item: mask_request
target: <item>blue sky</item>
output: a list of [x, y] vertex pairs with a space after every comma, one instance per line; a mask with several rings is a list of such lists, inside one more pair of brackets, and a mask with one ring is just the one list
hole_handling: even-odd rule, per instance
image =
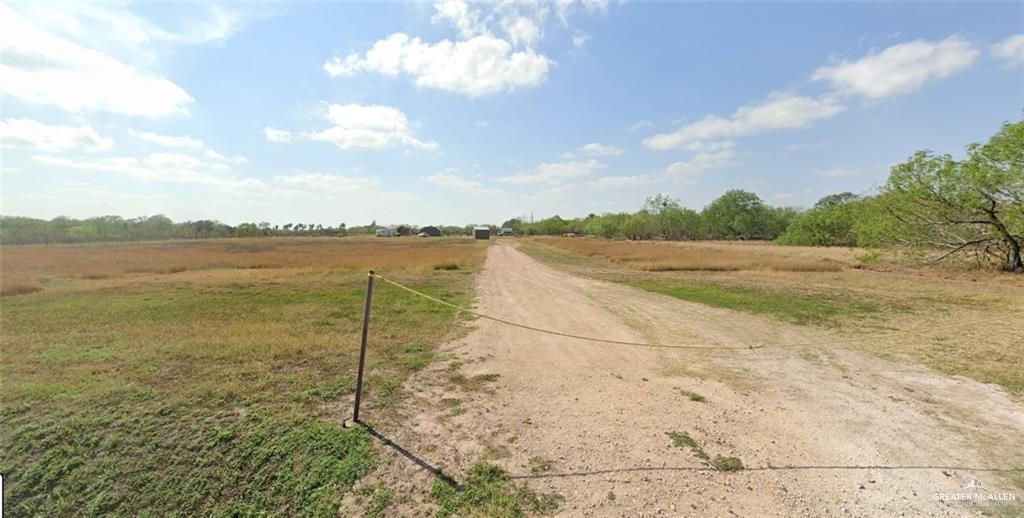
[[1021, 119], [1024, 96], [1024, 4], [886, 3], [467, 3], [449, 1], [436, 3], [169, 4], [95, 3], [0, 3], [2, 179], [2, 214], [40, 217], [165, 214], [174, 219], [364, 224], [500, 222], [516, 215], [573, 216], [638, 208], [649, 195], [662, 191], [697, 210], [730, 187], [752, 190], [774, 205], [808, 206], [823, 195], [846, 190], [864, 193], [885, 181], [888, 167], [921, 148], [959, 155], [967, 143], [987, 139], [1003, 121]]

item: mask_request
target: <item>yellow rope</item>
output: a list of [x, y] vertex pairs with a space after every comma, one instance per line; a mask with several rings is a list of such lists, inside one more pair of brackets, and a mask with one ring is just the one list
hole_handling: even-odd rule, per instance
[[[461, 312], [465, 312], [478, 317], [510, 326], [550, 335], [586, 341], [617, 345], [656, 348], [695, 349], [720, 350], [754, 350], [766, 348], [791, 348], [818, 345], [823, 342], [809, 342], [782, 344], [754, 344], [747, 346], [726, 346], [704, 345], [646, 343], [599, 338], [577, 335], [535, 327], [495, 317], [453, 304], [414, 289], [375, 273], [371, 272], [370, 275], [398, 288], [418, 296]], [[893, 330], [868, 337], [840, 340], [829, 342], [831, 344], [847, 344], [879, 339], [888, 335], [911, 334], [916, 330]], [[931, 330], [993, 322], [1001, 319], [995, 317], [969, 322], [960, 322], [943, 325], [928, 326]]]

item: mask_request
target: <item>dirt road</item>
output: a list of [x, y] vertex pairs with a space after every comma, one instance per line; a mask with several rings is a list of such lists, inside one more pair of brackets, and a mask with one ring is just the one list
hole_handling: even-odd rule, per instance
[[[479, 312], [558, 331], [622, 340], [743, 346], [755, 342], [821, 342], [819, 346], [751, 351], [703, 351], [654, 349], [593, 343], [536, 333], [478, 319], [469, 335], [449, 346], [449, 353], [460, 361], [415, 375], [407, 387], [418, 395], [403, 405], [395, 424], [381, 424], [382, 432], [422, 461], [457, 475], [480, 459], [490, 459], [541, 492], [555, 492], [565, 497], [560, 515], [925, 516], [978, 515], [989, 503], [940, 501], [935, 494], [1014, 492], [1004, 475], [983, 469], [1024, 465], [1024, 405], [1011, 400], [1000, 388], [960, 378], [949, 378], [920, 367], [893, 363], [828, 345], [835, 338], [823, 332], [750, 315], [690, 303], [620, 285], [573, 276], [539, 263], [508, 244], [492, 245], [479, 282]], [[714, 471], [685, 447], [676, 447], [666, 432], [686, 432], [710, 455], [740, 458], [747, 469], [733, 473]], [[398, 454], [389, 477], [399, 477], [411, 490], [428, 488], [432, 476]], [[449, 372], [500, 375], [485, 391], [443, 382]], [[691, 401], [682, 390], [699, 393], [706, 401]], [[984, 489], [966, 488], [975, 478]]]

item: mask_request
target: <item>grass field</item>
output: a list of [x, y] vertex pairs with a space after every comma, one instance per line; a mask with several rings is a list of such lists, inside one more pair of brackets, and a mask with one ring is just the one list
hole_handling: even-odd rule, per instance
[[[469, 239], [391, 240], [322, 238], [206, 241], [103, 246], [5, 247], [2, 257], [2, 359], [2, 458], [7, 510], [11, 516], [82, 514], [149, 515], [336, 514], [340, 498], [376, 464], [371, 439], [359, 429], [343, 429], [341, 424], [350, 414], [366, 275], [370, 267], [440, 298], [463, 305], [472, 301], [474, 275], [483, 261], [485, 246]], [[452, 311], [383, 285], [375, 292], [364, 417], [371, 421], [401, 397], [404, 378], [433, 359], [435, 345], [464, 331]]]
[[[634, 242], [597, 239], [537, 238], [524, 240], [521, 249], [542, 260], [581, 275], [623, 283], [645, 290], [711, 306], [771, 316], [798, 325], [821, 327], [856, 339], [898, 329], [927, 329], [931, 325], [947, 325], [951, 322], [964, 322], [965, 328], [916, 340], [901, 340], [897, 348], [888, 340], [864, 340], [849, 345], [884, 357], [921, 363], [946, 374], [967, 376], [984, 382], [1000, 384], [1018, 397], [1024, 397], [1024, 346], [1024, 326], [1019, 323], [1024, 310], [1024, 280], [1019, 275], [937, 268], [909, 268], [876, 260], [876, 256], [865, 250], [842, 248], [786, 247], [762, 242]], [[966, 325], [976, 321], [986, 321], [979, 325]]]
[[857, 254], [855, 250], [836, 248], [784, 247], [771, 247], [759, 242], [703, 242], [633, 241], [593, 239], [537, 238], [535, 242], [557, 247], [585, 257], [601, 258], [616, 266], [645, 271], [740, 271], [747, 270], [811, 272], [840, 271], [844, 263], [854, 259]]
[[429, 240], [356, 238], [340, 239], [275, 238], [219, 240], [180, 241], [112, 245], [44, 246], [7, 247], [2, 256], [3, 277], [0, 281], [0, 294], [29, 293], [66, 284], [73, 280], [136, 279], [157, 274], [238, 269], [279, 270], [284, 272], [267, 272], [270, 276], [306, 269], [366, 270], [415, 272], [470, 267], [479, 262], [481, 256], [470, 240], [451, 239]]

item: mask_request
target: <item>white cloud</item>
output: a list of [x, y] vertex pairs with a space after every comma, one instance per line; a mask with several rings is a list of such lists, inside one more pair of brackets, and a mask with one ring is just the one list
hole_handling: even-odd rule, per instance
[[572, 0], [555, 0], [554, 3], [555, 12], [560, 21], [563, 26], [568, 27], [569, 23], [569, 15], [575, 2]]
[[717, 150], [697, 153], [694, 158], [688, 161], [674, 162], [667, 167], [665, 173], [672, 180], [678, 183], [691, 183], [695, 181], [696, 177], [709, 171], [736, 165], [734, 152], [730, 147]]
[[[351, 53], [344, 60], [336, 56], [331, 58], [323, 64], [323, 68], [326, 73], [332, 77], [345, 76], [353, 76], [369, 68], [363, 61], [358, 53]], [[398, 73], [397, 69], [390, 71], [390, 75], [394, 75]]]
[[471, 9], [467, 2], [460, 0], [445, 0], [434, 3], [434, 7], [436, 12], [432, 18], [432, 23], [441, 23], [448, 22], [454, 27], [462, 38], [468, 39], [475, 36], [488, 33], [487, 29], [481, 18], [479, 11]]
[[305, 134], [310, 139], [333, 143], [342, 149], [351, 150], [382, 150], [398, 146], [427, 151], [436, 151], [439, 147], [436, 142], [422, 141], [414, 137], [408, 121], [404, 113], [396, 108], [379, 105], [361, 105], [353, 103], [344, 105], [330, 104], [325, 116], [333, 125], [322, 131]]
[[630, 131], [633, 131], [654, 126], [653, 122], [649, 120], [640, 120], [625, 128]]
[[527, 17], [523, 16], [506, 17], [503, 21], [503, 28], [509, 40], [513, 45], [530, 47], [538, 41], [541, 35], [540, 29], [534, 21]]
[[214, 161], [210, 166], [219, 170], [228, 170], [227, 162], [238, 164], [246, 163], [247, 159], [243, 156], [227, 157], [213, 149], [206, 148], [204, 142], [200, 139], [193, 138], [187, 135], [183, 136], [173, 136], [158, 134], [153, 132], [139, 131], [130, 128], [128, 132], [131, 136], [139, 140], [160, 146], [171, 148], [187, 150], [203, 151], [203, 156]]
[[456, 42], [445, 40], [432, 44], [402, 33], [396, 33], [375, 43], [364, 55], [350, 54], [343, 60], [335, 56], [324, 64], [325, 71], [331, 76], [352, 75], [367, 71], [390, 76], [405, 74], [413, 78], [416, 85], [477, 97], [543, 84], [553, 63], [550, 59], [530, 49], [514, 51], [510, 42], [487, 35], [482, 35]]
[[813, 175], [819, 178], [827, 179], [851, 177], [859, 176], [863, 174], [863, 171], [841, 167], [835, 167], [829, 169], [813, 171]]
[[578, 2], [575, 0], [555, 0], [554, 5], [556, 14], [563, 26], [568, 27], [570, 18], [573, 12], [578, 10], [577, 6], [581, 6], [586, 13], [593, 15], [607, 15], [609, 8], [609, 4], [608, 0], [583, 0]]
[[613, 146], [596, 143], [589, 143], [578, 148], [577, 151], [581, 156], [601, 157], [618, 156], [624, 154], [624, 150]]
[[[468, 3], [463, 0], [442, 0], [433, 4], [432, 23], [451, 25], [456, 38], [431, 42], [400, 32], [378, 40], [366, 51], [331, 57], [322, 66], [331, 77], [348, 76], [371, 72], [391, 77], [408, 76], [417, 86], [457, 93], [473, 98], [543, 85], [556, 62], [536, 49], [543, 37], [552, 9], [568, 30], [570, 11], [582, 10], [594, 14], [607, 14], [609, 4], [605, 1], [547, 3], [543, 2], [512, 2]], [[572, 42], [579, 49], [591, 36], [580, 30], [573, 30]]]
[[89, 42], [89, 47], [149, 60], [155, 57], [154, 48], [157, 44], [182, 45], [204, 44], [226, 40], [241, 29], [246, 17], [250, 17], [254, 10], [247, 9], [246, 13], [231, 10], [221, 5], [209, 3], [197, 3], [180, 6], [172, 13], [162, 13], [160, 25], [132, 12], [134, 4], [119, 2], [17, 2], [12, 7], [39, 28], [52, 33], [58, 33], [77, 41]]
[[876, 99], [908, 93], [921, 88], [927, 81], [943, 78], [964, 70], [973, 63], [980, 53], [970, 42], [955, 34], [939, 41], [916, 40], [891, 46], [879, 52], [875, 51], [855, 61], [843, 60], [835, 64], [819, 68], [812, 74], [812, 80], [828, 82], [842, 94], [858, 95], [871, 99]]
[[314, 172], [310, 173], [298, 173], [290, 175], [275, 176], [274, 181], [290, 187], [308, 188], [314, 191], [325, 191], [335, 193], [376, 189], [381, 184], [377, 178], [369, 177], [352, 177]]
[[550, 163], [542, 163], [532, 170], [508, 176], [496, 178], [496, 182], [518, 185], [543, 184], [556, 184], [568, 179], [586, 175], [596, 170], [605, 169], [605, 165], [595, 160], [588, 160], [584, 161], [569, 161]]
[[463, 192], [480, 193], [491, 193], [498, 192], [498, 189], [489, 188], [485, 188], [482, 182], [474, 180], [470, 180], [464, 179], [456, 175], [454, 170], [449, 170], [425, 177], [422, 179], [439, 187], [452, 188]]
[[291, 142], [293, 137], [291, 132], [284, 130], [267, 127], [264, 130], [267, 141], [275, 143], [282, 143]]
[[592, 39], [590, 35], [584, 31], [580, 30], [576, 30], [573, 35], [572, 42], [575, 48], [579, 49], [583, 48], [588, 41]]
[[1002, 41], [991, 46], [991, 51], [994, 56], [1004, 61], [1011, 66], [1024, 65], [1024, 34], [1017, 34], [1009, 37]]
[[845, 107], [829, 96], [816, 99], [785, 93], [775, 93], [762, 103], [740, 107], [730, 117], [726, 118], [715, 115], [708, 115], [671, 133], [657, 134], [644, 140], [643, 144], [650, 149], [663, 150], [685, 147], [695, 143], [736, 137], [749, 136], [768, 130], [805, 128], [819, 120], [830, 118], [844, 111]]
[[154, 144], [166, 147], [184, 148], [193, 149], [201, 149], [204, 141], [187, 136], [171, 136], [163, 135], [151, 132], [137, 131], [133, 129], [129, 129], [129, 134], [137, 139]]
[[136, 177], [161, 181], [197, 184], [227, 190], [264, 188], [265, 184], [258, 179], [236, 177], [229, 174], [230, 167], [221, 163], [209, 163], [193, 156], [176, 153], [152, 153], [141, 158], [127, 156], [96, 158], [70, 158], [42, 155], [33, 156], [33, 160], [39, 163], [55, 167], [102, 173], [126, 174]]
[[[207, 149], [204, 153], [207, 157], [215, 160], [222, 161], [226, 161], [229, 159], [223, 155], [212, 149]], [[236, 160], [240, 159], [243, 163], [245, 161], [244, 157], [237, 157]]]
[[651, 185], [659, 182], [659, 178], [657, 175], [630, 175], [626, 176], [608, 176], [585, 182], [583, 185], [588, 188], [596, 190], [605, 190], [631, 188]]
[[133, 67], [104, 53], [85, 48], [73, 42], [38, 29], [25, 20], [6, 4], [0, 4], [0, 51], [5, 56], [0, 66], [0, 80], [3, 84], [4, 93], [31, 103], [51, 105], [71, 112], [104, 111], [122, 114], [154, 117], [175, 114], [188, 114], [187, 106], [195, 100], [183, 89], [166, 78], [141, 72]]
[[723, 140], [721, 141], [697, 141], [691, 142], [685, 146], [685, 149], [692, 151], [716, 151], [734, 148], [735, 144], [732, 140]]
[[243, 156], [227, 157], [216, 151], [212, 149], [206, 149], [203, 154], [208, 158], [220, 162], [228, 162], [238, 164], [244, 164], [248, 162], [247, 158]]
[[29, 119], [6, 119], [0, 123], [0, 139], [5, 147], [29, 148], [47, 152], [78, 151], [95, 152], [110, 149], [113, 145], [113, 139], [98, 135], [90, 125], [74, 126], [48, 125]]
[[582, 0], [582, 4], [585, 9], [586, 10], [592, 13], [601, 14], [607, 14], [609, 7], [609, 0]]

